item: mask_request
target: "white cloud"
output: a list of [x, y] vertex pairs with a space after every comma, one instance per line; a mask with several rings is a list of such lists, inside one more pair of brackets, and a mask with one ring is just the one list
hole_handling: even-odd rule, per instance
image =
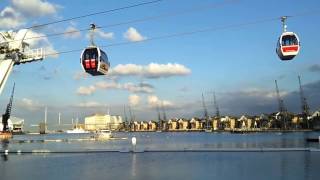
[[95, 86], [91, 86], [87, 87], [82, 86], [78, 88], [77, 93], [79, 95], [86, 95], [84, 96], [92, 95], [96, 90]]
[[72, 26], [68, 26], [70, 27], [67, 27], [64, 33], [65, 33], [64, 36], [66, 38], [75, 39], [81, 37], [81, 32], [76, 28]]
[[[105, 32], [100, 29], [96, 29], [95, 31], [94, 38], [100, 38], [110, 40], [108, 39], [113, 39], [114, 37], [114, 33], [112, 32]], [[86, 38], [89, 39], [90, 39], [90, 33], [89, 31], [86, 35]]]
[[126, 90], [130, 92], [137, 93], [152, 93], [153, 91], [153, 86], [150, 85], [145, 83], [135, 84], [134, 84], [130, 82], [122, 84], [115, 81], [109, 82], [104, 81], [100, 81], [95, 84], [95, 87], [98, 89], [113, 89]]
[[[47, 37], [42, 37], [46, 35], [42, 33], [38, 33], [31, 30], [29, 30], [26, 35], [25, 38], [26, 39], [25, 42], [27, 42], [30, 46], [31, 49], [36, 48], [44, 48], [45, 52], [46, 55], [48, 56], [57, 58], [58, 57], [57, 52], [54, 48], [50, 41], [49, 41]], [[33, 38], [35, 37], [39, 37], [41, 36], [41, 38]]]
[[50, 3], [45, 0], [11, 0], [13, 7], [26, 16], [33, 17], [37, 17], [51, 15], [56, 14], [57, 10], [60, 6]]
[[114, 67], [115, 68], [110, 69], [109, 75], [123, 76], [128, 75], [139, 75], [143, 74], [144, 68], [144, 66], [133, 64], [120, 64]]
[[160, 107], [158, 106], [168, 107], [172, 107], [173, 105], [173, 103], [167, 100], [160, 100], [157, 96], [153, 95], [149, 95], [151, 96], [148, 96], [148, 104], [151, 108]]
[[98, 36], [99, 37], [100, 37], [104, 39], [110, 39], [114, 38], [114, 33], [112, 32], [104, 32], [101, 30], [100, 29], [96, 29], [96, 33]]
[[131, 27], [124, 33], [124, 38], [132, 42], [142, 41], [143, 40], [147, 39], [147, 38], [141, 35], [135, 28]]
[[147, 78], [159, 78], [164, 77], [179, 76], [183, 76], [187, 75], [191, 73], [191, 70], [183, 65], [175, 63], [161, 64], [154, 63], [150, 63], [150, 64], [145, 66], [133, 64], [120, 64], [115, 67], [111, 69], [109, 75], [112, 76], [141, 76]]
[[103, 105], [99, 103], [94, 101], [88, 101], [90, 102], [79, 103], [74, 106], [77, 107], [90, 108], [99, 107]]
[[62, 7], [61, 6], [50, 3], [45, 0], [10, 0], [10, 2], [9, 6], [4, 7], [4, 9], [0, 10], [0, 28], [7, 29], [17, 28], [26, 24], [26, 23], [30, 18], [46, 16], [51, 15], [53, 15], [57, 13], [58, 8]]
[[25, 24], [23, 16], [21, 14], [11, 7], [7, 6], [9, 7], [5, 7], [0, 13], [0, 28], [8, 29], [13, 28], [15, 28], [21, 26]]
[[31, 111], [35, 111], [41, 108], [42, 106], [39, 102], [28, 98], [23, 98], [17, 102], [17, 104], [18, 106], [26, 109]]
[[135, 94], [131, 95], [130, 95], [128, 99], [129, 101], [130, 106], [137, 106], [140, 102], [140, 96], [139, 96]]
[[[248, 88], [248, 89], [241, 91], [243, 92], [237, 92], [248, 96], [250, 96], [264, 98], [266, 98], [273, 99], [277, 97], [277, 95], [275, 91], [271, 91], [265, 90], [258, 88]], [[287, 91], [280, 91], [279, 93], [281, 97], [283, 97], [289, 94]]]
[[134, 93], [146, 93], [148, 94], [153, 93], [154, 89], [152, 85], [146, 83], [134, 84], [130, 82], [122, 84], [115, 81], [108, 82], [106, 81], [101, 81], [99, 82], [98, 82], [93, 85], [87, 87], [83, 86], [79, 87], [77, 91], [77, 94], [80, 95], [84, 95], [86, 96], [91, 95], [99, 89], [109, 90], [107, 89], [123, 90], [128, 91]]
[[88, 76], [88, 74], [82, 71], [80, 72], [76, 72], [73, 77], [75, 80], [86, 79]]
[[123, 89], [127, 90], [131, 92], [138, 93], [152, 93], [154, 88], [141, 83], [142, 84], [137, 84], [139, 85], [131, 83], [126, 83], [123, 85]]
[[95, 84], [95, 88], [96, 87], [100, 89], [121, 89], [122, 87], [122, 85], [114, 81], [110, 82], [102, 81], [98, 82]]

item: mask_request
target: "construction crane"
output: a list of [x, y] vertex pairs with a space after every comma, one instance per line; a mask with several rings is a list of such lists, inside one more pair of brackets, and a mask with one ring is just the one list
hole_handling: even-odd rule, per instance
[[43, 49], [43, 48], [34, 49], [30, 49], [29, 46], [30, 46], [25, 40], [25, 38], [28, 32], [28, 29], [21, 29], [20, 31], [14, 32], [15, 31], [0, 32], [0, 95], [5, 85], [7, 80], [10, 75], [14, 65], [18, 65], [21, 64], [35, 61], [42, 60], [45, 58], [45, 53]]
[[214, 105], [216, 112], [216, 117], [219, 118], [220, 118], [220, 112], [218, 104], [216, 99], [215, 92], [213, 92], [213, 97]]
[[160, 109], [158, 105], [157, 106], [156, 108], [157, 112], [158, 119], [159, 125], [158, 130], [160, 130], [161, 132], [163, 124], [163, 123], [161, 118]]
[[309, 127], [308, 117], [309, 115], [309, 108], [306, 97], [305, 98], [301, 82], [301, 78], [302, 77], [298, 76], [299, 84], [300, 94], [301, 108], [302, 112], [303, 120], [306, 124], [307, 126], [308, 129]]
[[125, 121], [124, 126], [126, 127], [124, 127], [126, 131], [128, 128], [128, 119], [126, 109], [126, 105], [123, 106], [123, 112], [124, 110], [123, 114], [124, 112], [124, 123]]
[[163, 100], [161, 104], [162, 108], [163, 116], [163, 120], [166, 121], [167, 119], [167, 117], [164, 105]]
[[130, 105], [129, 107], [128, 105], [129, 110], [130, 120], [130, 128], [131, 130], [133, 125], [134, 126], [135, 117], [134, 116], [133, 112]]
[[204, 112], [204, 116], [206, 125], [206, 129], [209, 129], [209, 124], [208, 117], [209, 119], [208, 114], [208, 113], [204, 99], [203, 92], [202, 94], [202, 103]]
[[284, 129], [288, 128], [286, 127], [287, 121], [286, 123], [287, 115], [287, 109], [285, 107], [283, 99], [281, 98], [278, 86], [277, 80], [275, 80], [276, 91], [278, 103], [278, 110], [281, 116], [280, 116], [282, 120], [284, 127]]
[[162, 130], [168, 131], [167, 130], [168, 127], [164, 124], [166, 123], [163, 123], [167, 121], [167, 116], [165, 107], [163, 102], [162, 100], [162, 104], [161, 102], [163, 116], [162, 123]]
[[8, 122], [9, 118], [10, 120], [12, 106], [14, 93], [15, 88], [15, 84], [14, 83], [10, 99], [8, 105], [7, 105], [5, 113], [2, 116], [2, 121], [3, 127], [2, 131], [4, 132], [8, 132], [9, 131]]

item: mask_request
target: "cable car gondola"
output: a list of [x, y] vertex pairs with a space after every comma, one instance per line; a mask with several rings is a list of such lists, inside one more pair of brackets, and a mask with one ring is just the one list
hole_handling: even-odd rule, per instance
[[101, 75], [106, 75], [109, 69], [110, 65], [108, 58], [105, 52], [100, 49], [99, 47], [95, 46], [89, 46], [82, 52], [81, 57], [80, 56], [82, 66], [86, 73], [88, 73], [94, 76]]
[[106, 75], [109, 69], [110, 65], [107, 54], [97, 46], [95, 44], [94, 46], [93, 37], [94, 30], [96, 26], [93, 24], [91, 24], [91, 38], [90, 36], [91, 41], [91, 45], [82, 51], [80, 58], [80, 62], [85, 72], [90, 74], [94, 76], [101, 75]]
[[286, 30], [286, 26], [285, 21], [287, 17], [282, 17], [281, 20], [283, 24], [283, 32], [279, 38], [278, 40], [277, 47], [276, 51], [278, 55], [281, 60], [291, 60], [299, 53], [300, 47], [300, 42], [298, 36], [293, 32], [287, 32]]

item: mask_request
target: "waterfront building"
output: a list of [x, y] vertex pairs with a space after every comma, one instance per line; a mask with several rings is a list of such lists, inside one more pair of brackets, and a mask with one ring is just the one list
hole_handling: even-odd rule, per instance
[[148, 122], [145, 121], [141, 121], [140, 124], [140, 131], [148, 131], [148, 124], [149, 126]]
[[197, 130], [202, 129], [202, 124], [200, 119], [196, 118], [192, 118], [190, 121], [190, 124], [191, 130]]
[[254, 118], [246, 115], [242, 115], [238, 120], [240, 122], [241, 128], [242, 129], [250, 129], [254, 127]]
[[157, 123], [154, 121], [149, 121], [148, 124], [148, 130], [151, 131], [156, 131], [158, 126], [157, 127]]
[[[302, 128], [306, 127], [304, 119], [304, 116], [301, 114], [297, 114], [293, 115], [293, 116], [291, 120], [292, 126], [297, 129], [298, 128]], [[309, 122], [309, 117], [308, 120]]]
[[294, 127], [300, 127], [300, 122], [299, 117], [293, 118], [295, 117], [294, 113], [288, 112], [279, 112], [275, 113], [272, 113], [271, 127], [274, 128], [279, 128], [286, 129]]
[[233, 130], [237, 128], [239, 128], [239, 121], [237, 121], [237, 118], [232, 116], [226, 116], [221, 118], [221, 123], [225, 131], [226, 130]]
[[[168, 121], [162, 121], [162, 126], [161, 129], [160, 129], [161, 131], [168, 131], [169, 128]], [[158, 122], [159, 123], [159, 122]], [[159, 125], [159, 124], [158, 124]]]
[[185, 131], [191, 129], [189, 128], [190, 126], [190, 121], [185, 119], [179, 119], [178, 122], [178, 129], [180, 130], [184, 130]]
[[320, 117], [320, 110], [316, 111], [311, 115], [311, 118], [316, 118]]
[[320, 111], [318, 110], [319, 111], [315, 111], [312, 115], [311, 117], [312, 123], [313, 128], [319, 130], [320, 128]]
[[118, 115], [100, 114], [96, 114], [91, 116], [85, 117], [85, 129], [88, 130], [92, 131], [99, 130], [118, 130], [122, 125], [123, 124], [122, 117]]
[[212, 129], [215, 130], [220, 130], [221, 128], [221, 121], [219, 117], [214, 117], [211, 119], [212, 125]]
[[261, 114], [259, 117], [259, 127], [265, 129], [267, 129], [271, 127], [270, 119], [271, 119], [269, 115], [265, 114]]
[[139, 122], [135, 121], [131, 124], [131, 131], [140, 131], [141, 124]]
[[177, 120], [173, 119], [170, 119], [167, 124], [168, 124], [168, 130], [170, 131], [174, 131], [178, 129], [178, 124]]

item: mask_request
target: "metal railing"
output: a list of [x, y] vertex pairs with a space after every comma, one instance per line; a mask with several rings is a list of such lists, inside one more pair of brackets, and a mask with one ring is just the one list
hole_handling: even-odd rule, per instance
[[22, 63], [25, 63], [34, 61], [43, 60], [45, 57], [45, 50], [42, 48], [38, 48], [36, 49], [30, 49], [29, 51], [25, 52], [23, 58], [18, 62]]

